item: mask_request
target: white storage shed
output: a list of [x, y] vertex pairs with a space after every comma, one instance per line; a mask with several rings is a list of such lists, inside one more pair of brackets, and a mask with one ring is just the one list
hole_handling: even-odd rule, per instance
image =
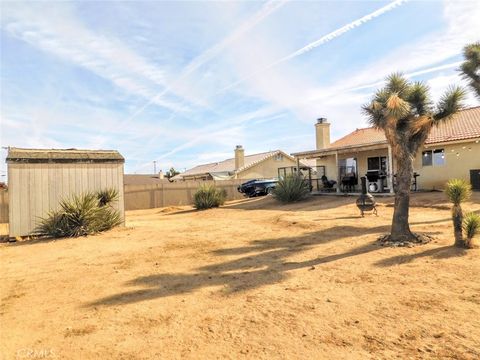
[[45, 217], [50, 210], [57, 209], [60, 201], [73, 195], [98, 190], [113, 188], [118, 191], [119, 199], [114, 205], [120, 212], [124, 220], [124, 188], [123, 184], [124, 166], [124, 158], [118, 151], [110, 150], [45, 149], [26, 149], [13, 147], [9, 149], [6, 161], [8, 166], [9, 206], [9, 237], [27, 236], [33, 233], [38, 224], [39, 219]]

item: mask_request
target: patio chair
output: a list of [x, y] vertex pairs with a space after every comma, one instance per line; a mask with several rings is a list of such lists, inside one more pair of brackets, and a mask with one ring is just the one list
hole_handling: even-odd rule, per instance
[[332, 189], [333, 187], [336, 183], [336, 181], [332, 180], [328, 180], [328, 179], [324, 174], [321, 178], [323, 186], [326, 189]]

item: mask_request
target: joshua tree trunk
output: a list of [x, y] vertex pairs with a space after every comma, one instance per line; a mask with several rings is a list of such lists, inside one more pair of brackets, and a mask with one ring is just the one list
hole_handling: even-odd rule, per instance
[[462, 226], [463, 220], [463, 213], [460, 205], [454, 205], [452, 209], [452, 218], [454, 226], [454, 230], [455, 244], [456, 247], [464, 247], [465, 245], [463, 238]]
[[391, 231], [390, 240], [399, 242], [403, 241], [410, 240], [413, 236], [409, 226], [409, 209], [410, 191], [413, 172], [413, 158], [408, 155], [396, 156], [397, 169], [396, 180], [397, 185], [395, 197], [395, 204]]

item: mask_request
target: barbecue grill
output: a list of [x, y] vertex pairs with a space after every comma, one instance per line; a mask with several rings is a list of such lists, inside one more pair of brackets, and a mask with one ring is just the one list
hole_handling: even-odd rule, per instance
[[379, 170], [368, 170], [366, 174], [366, 178], [368, 179], [368, 191], [371, 192], [383, 192], [383, 185], [384, 181], [382, 181], [386, 178], [386, 174], [383, 171]]

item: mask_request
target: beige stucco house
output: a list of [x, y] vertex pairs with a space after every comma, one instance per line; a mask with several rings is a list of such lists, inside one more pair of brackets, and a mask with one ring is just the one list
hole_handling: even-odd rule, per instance
[[[303, 159], [315, 159], [317, 163], [317, 171], [324, 172], [328, 179], [337, 181], [336, 192], [360, 191], [360, 177], [370, 174], [369, 190], [373, 192], [394, 192], [396, 165], [393, 160], [392, 152], [382, 131], [372, 128], [357, 129], [351, 133], [331, 143], [330, 138], [330, 123], [322, 117], [315, 125], [316, 131], [316, 150], [307, 151], [293, 154], [299, 161]], [[414, 161], [415, 177], [412, 190], [431, 190], [442, 189], [447, 181], [452, 178], [460, 178], [471, 182], [473, 188], [480, 190], [480, 107], [473, 107], [459, 112], [449, 120], [442, 123], [432, 129], [423, 147], [419, 152]], [[317, 190], [322, 191], [321, 182]]]
[[199, 165], [180, 174], [175, 176], [172, 180], [217, 180], [240, 179], [261, 179], [278, 178], [279, 172], [291, 170], [298, 165], [295, 158], [280, 150], [266, 152], [249, 155], [245, 155], [244, 149], [241, 145], [237, 145], [234, 151], [234, 157], [222, 161]]

